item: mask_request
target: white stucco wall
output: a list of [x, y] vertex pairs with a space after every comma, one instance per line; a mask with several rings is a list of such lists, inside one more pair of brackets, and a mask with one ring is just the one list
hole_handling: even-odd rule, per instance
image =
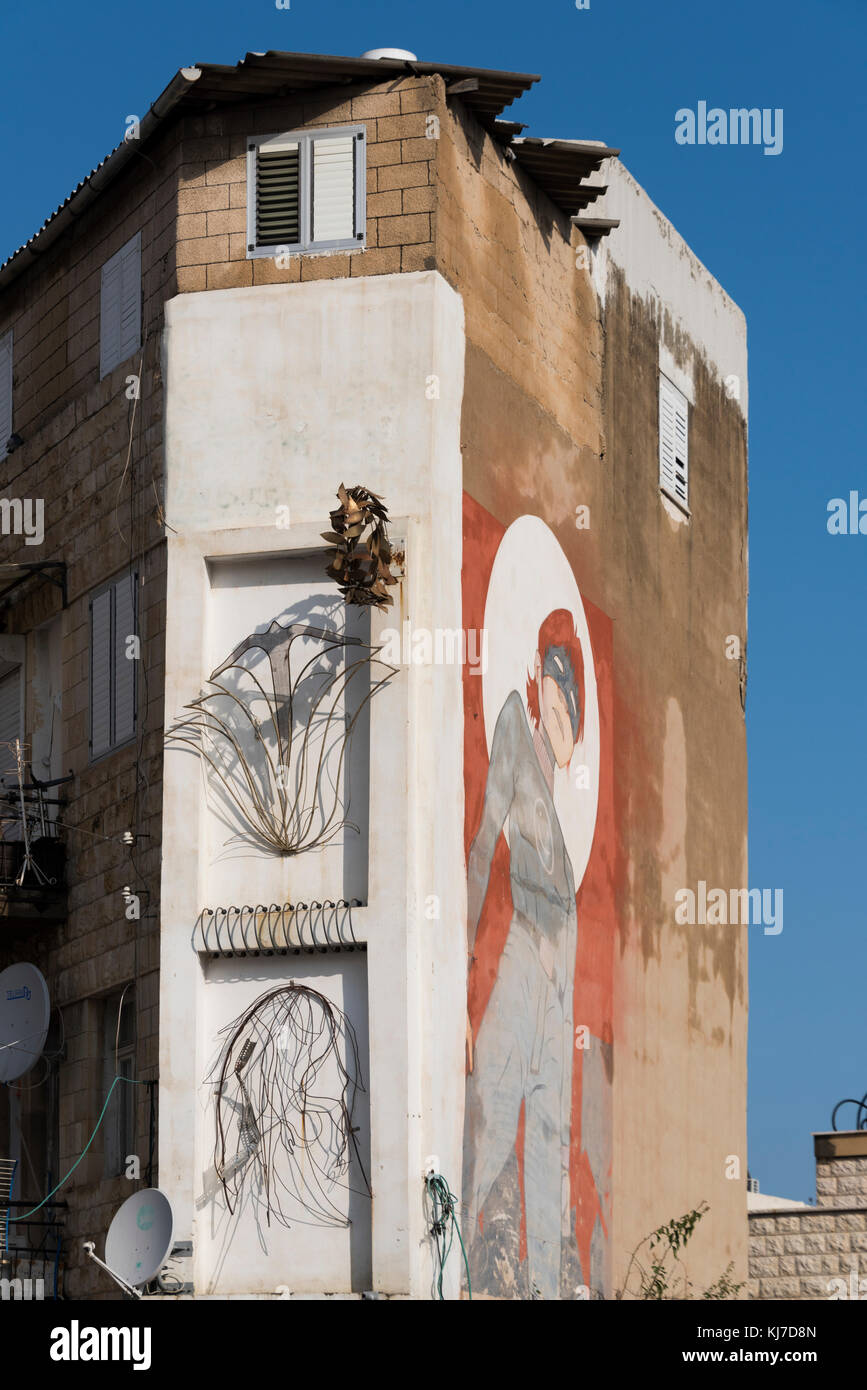
[[[254, 619], [259, 630], [298, 599], [298, 564], [317, 566], [338, 484], [362, 484], [383, 497], [392, 517], [391, 536], [406, 543], [406, 562], [392, 611], [372, 614], [372, 641], [389, 627], [461, 628], [461, 485], [460, 421], [464, 349], [462, 301], [436, 273], [426, 273], [181, 295], [167, 305], [163, 365], [166, 394], [166, 512], [169, 524], [166, 677], [166, 725], [199, 693], [218, 653], [226, 657]], [[434, 1152], [456, 1188], [461, 1168], [465, 976], [461, 671], [458, 665], [407, 666], [371, 703], [367, 904], [352, 916], [357, 937], [367, 942], [370, 1162], [374, 1198], [370, 1248], [373, 1290], [397, 1296], [430, 1297], [432, 1265], [423, 1207], [422, 1160]], [[276, 1269], [294, 1294], [348, 1293], [349, 1235], [328, 1234], [333, 1288], [307, 1274], [302, 1243], [283, 1243], [279, 1259], [255, 1269], [249, 1233], [234, 1236], [224, 1257], [213, 1238], [215, 1212], [196, 1208], [208, 1159], [203, 1085], [216, 1022], [241, 1012], [255, 974], [295, 978], [299, 956], [220, 975], [190, 945], [196, 916], [209, 902], [254, 903], [260, 890], [296, 891], [285, 863], [237, 861], [219, 852], [203, 778], [192, 774], [188, 755], [167, 753], [164, 780], [160, 1032], [160, 1182], [174, 1204], [177, 1239], [193, 1238], [196, 1293], [263, 1294]], [[339, 849], [309, 871], [297, 860], [304, 892], [322, 891], [342, 866]], [[439, 918], [424, 916], [431, 894], [439, 899]], [[231, 565], [241, 563], [247, 578], [233, 582]], [[454, 1261], [449, 1291], [457, 1292], [458, 1262]], [[342, 880], [326, 896], [343, 897]]]
[[[587, 217], [620, 218], [620, 226], [600, 241], [593, 257], [593, 278], [597, 291], [604, 302], [610, 264], [622, 268], [631, 291], [664, 307], [675, 329], [684, 330], [701, 349], [723, 383], [731, 376], [738, 377], [738, 400], [745, 418], [748, 411], [747, 334], [744, 314], [621, 162], [613, 158], [605, 163], [604, 176], [609, 191], [588, 209]], [[692, 400], [692, 367], [689, 360], [677, 362], [668, 342], [660, 344], [660, 369]]]

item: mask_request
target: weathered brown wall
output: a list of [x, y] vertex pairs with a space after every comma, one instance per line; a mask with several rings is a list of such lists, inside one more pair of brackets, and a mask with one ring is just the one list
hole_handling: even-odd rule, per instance
[[[746, 436], [742, 416], [703, 356], [701, 343], [690, 343], [657, 308], [631, 293], [621, 272], [610, 279], [605, 311], [606, 356], [605, 379], [606, 453], [601, 502], [604, 607], [615, 619], [617, 821], [620, 850], [617, 877], [620, 919], [615, 1098], [615, 1283], [622, 1278], [628, 1253], [649, 1231], [707, 1200], [710, 1208], [691, 1243], [686, 1267], [699, 1290], [717, 1278], [732, 1259], [735, 1279], [745, 1280], [747, 931], [745, 926], [677, 926], [674, 893], [704, 879], [709, 886], [746, 887], [747, 767], [740, 664], [725, 657], [726, 636], [735, 633], [746, 646]], [[658, 491], [658, 360], [661, 341], [683, 366], [692, 359], [697, 400], [690, 410], [690, 520], [678, 517]], [[729, 1155], [738, 1158], [740, 1179], [725, 1177]]]
[[[0, 538], [0, 560], [7, 561], [63, 560], [67, 567], [68, 605], [62, 616], [62, 767], [76, 776], [66, 789], [68, 916], [66, 923], [3, 930], [0, 965], [31, 959], [46, 975], [53, 1003], [63, 1008], [67, 1053], [60, 1070], [60, 1178], [83, 1151], [104, 1101], [102, 999], [137, 977], [137, 1076], [156, 1076], [158, 1015], [158, 942], [165, 549], [156, 508], [161, 497], [163, 408], [159, 356], [163, 303], [174, 291], [174, 234], [177, 198], [178, 141], [168, 133], [128, 170], [42, 259], [0, 295], [0, 333], [14, 328], [14, 428], [26, 442], [0, 464], [4, 496], [45, 500], [45, 540], [38, 548], [13, 535]], [[89, 658], [89, 597], [94, 587], [127, 568], [132, 560], [140, 572], [139, 621], [142, 644], [137, 742], [90, 764], [88, 742]], [[140, 398], [134, 414], [126, 393], [126, 377], [139, 371], [140, 353], [99, 381], [99, 298], [101, 265], [141, 229], [144, 347]], [[82, 1262], [81, 1240], [102, 1237], [117, 1206], [132, 1190], [126, 1178], [104, 1179], [101, 1133], [62, 1196], [69, 1202], [64, 1243], [67, 1294], [114, 1296], [94, 1264]], [[0, 614], [4, 632], [28, 634], [27, 667], [32, 672], [33, 630], [62, 610], [59, 591], [33, 580]], [[137, 1091], [136, 1150], [144, 1166], [147, 1160], [149, 1109], [146, 1087]], [[123, 886], [142, 896], [139, 923], [125, 919]], [[132, 853], [120, 841], [127, 828], [142, 836]], [[32, 736], [33, 691], [28, 689], [26, 739]], [[24, 1191], [34, 1196], [33, 1179], [27, 1172]]]
[[[746, 755], [741, 664], [725, 658], [725, 639], [735, 633], [746, 646], [746, 437], [742, 415], [697, 344], [655, 307], [631, 294], [622, 273], [613, 272], [605, 305], [598, 302], [589, 274], [574, 264], [581, 237], [456, 103], [442, 118], [436, 209], [437, 267], [464, 297], [468, 342], [463, 422], [465, 489], [506, 526], [526, 511], [540, 516], [553, 530], [572, 566], [582, 594], [614, 622], [617, 951], [614, 1006], [614, 1135], [612, 1291], [621, 1288], [629, 1252], [652, 1229], [707, 1200], [710, 1208], [690, 1246], [689, 1274], [699, 1292], [734, 1262], [733, 1277], [745, 1280], [746, 927], [676, 927], [674, 892], [701, 879], [727, 888], [746, 886]], [[658, 388], [660, 342], [681, 362], [695, 364], [696, 401], [690, 412], [691, 520], [674, 520], [658, 489]], [[589, 506], [590, 529], [575, 529], [577, 506]], [[740, 1163], [740, 1180], [725, 1177], [733, 1154]]]

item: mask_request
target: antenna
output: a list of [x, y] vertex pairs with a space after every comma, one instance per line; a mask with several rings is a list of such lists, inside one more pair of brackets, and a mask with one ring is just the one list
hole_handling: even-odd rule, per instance
[[37, 967], [26, 962], [9, 967], [0, 973], [0, 1084], [13, 1081], [28, 1073], [42, 1053], [49, 1028], [51, 1007], [46, 981]]
[[83, 1247], [88, 1256], [104, 1269], [126, 1293], [135, 1298], [142, 1298], [142, 1288], [159, 1273], [169, 1254], [173, 1241], [173, 1216], [168, 1197], [159, 1189], [145, 1188], [127, 1198], [115, 1214], [106, 1237], [104, 1262], [94, 1254], [94, 1242], [85, 1242]]

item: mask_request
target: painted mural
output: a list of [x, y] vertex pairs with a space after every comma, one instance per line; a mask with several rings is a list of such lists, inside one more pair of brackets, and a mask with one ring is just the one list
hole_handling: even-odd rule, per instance
[[488, 669], [464, 674], [468, 953], [467, 1067], [463, 1186], [469, 1271], [475, 1297], [557, 1299], [603, 1297], [608, 1289], [608, 1249], [611, 1214], [612, 963], [614, 942], [611, 741], [611, 624], [580, 595], [571, 565], [553, 532], [536, 516], [521, 516], [506, 529], [468, 496], [464, 498], [464, 623], [487, 631]]

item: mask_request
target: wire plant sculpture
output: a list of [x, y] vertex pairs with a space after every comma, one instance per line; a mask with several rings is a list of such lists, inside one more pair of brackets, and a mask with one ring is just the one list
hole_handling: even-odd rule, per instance
[[[356, 638], [297, 623], [283, 627], [275, 618], [264, 633], [248, 635], [207, 679], [212, 688], [185, 707], [190, 713], [170, 727], [166, 742], [192, 747], [205, 762], [227, 802], [257, 845], [289, 857], [327, 844], [346, 827], [357, 828], [342, 812], [341, 783], [348, 746], [362, 714], [373, 696], [397, 671], [377, 657], [380, 650]], [[263, 681], [243, 658], [256, 651], [266, 655], [270, 675]], [[353, 698], [361, 688], [365, 691], [349, 711]], [[374, 681], [371, 673], [375, 667], [384, 674]]]
[[832, 1113], [832, 1130], [837, 1131], [836, 1117], [838, 1112], [841, 1108], [850, 1104], [856, 1107], [855, 1130], [867, 1130], [867, 1092], [860, 1100], [853, 1098], [845, 1098], [836, 1104]]
[[[263, 994], [223, 1031], [225, 1040], [208, 1080], [215, 1084], [216, 1126], [214, 1169], [230, 1214], [235, 1212], [248, 1177], [257, 1182], [270, 1227], [271, 1217], [286, 1227], [291, 1225], [284, 1203], [300, 1204], [317, 1225], [347, 1227], [350, 1223], [331, 1198], [335, 1184], [349, 1190], [350, 1169], [355, 1159], [367, 1196], [371, 1193], [356, 1137], [358, 1130], [353, 1121], [357, 1094], [364, 1091], [356, 1033], [345, 1015], [320, 992], [292, 981]], [[338, 1094], [326, 1094], [336, 1081]]]

